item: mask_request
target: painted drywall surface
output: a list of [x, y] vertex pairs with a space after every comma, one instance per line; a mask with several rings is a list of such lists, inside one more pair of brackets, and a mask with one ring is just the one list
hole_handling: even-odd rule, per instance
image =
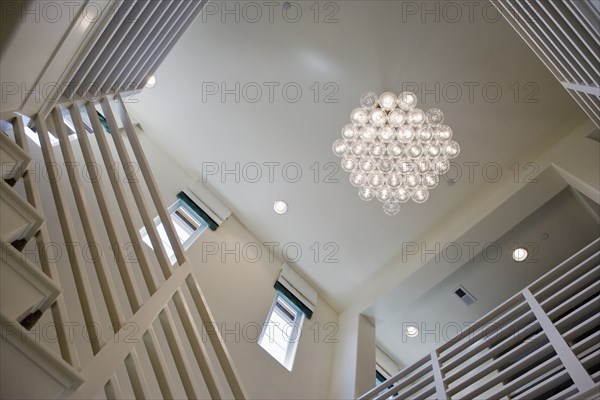
[[356, 374], [355, 397], [358, 397], [374, 387], [376, 364], [376, 334], [375, 327], [367, 317], [360, 315], [358, 322], [358, 333], [357, 368]]
[[286, 369], [257, 344], [258, 339], [276, 293], [273, 287], [281, 268], [282, 261], [270, 255], [268, 248], [232, 216], [215, 232], [208, 230], [188, 250], [189, 257], [202, 288], [243, 382], [251, 399], [302, 399], [327, 399], [333, 351], [339, 339], [337, 314], [321, 298], [318, 302], [311, 320], [305, 319], [292, 371]]
[[561, 140], [540, 158], [540, 163], [552, 163], [563, 177], [571, 185], [599, 204], [600, 202], [600, 163], [600, 143], [586, 136], [599, 129], [589, 120], [576, 128], [567, 136]]
[[339, 324], [339, 342], [334, 351], [330, 385], [329, 388], [329, 398], [334, 399], [349, 399], [354, 397], [356, 390], [356, 377], [358, 369], [357, 361], [358, 345], [358, 328], [360, 315], [358, 313], [344, 312], [338, 316]]

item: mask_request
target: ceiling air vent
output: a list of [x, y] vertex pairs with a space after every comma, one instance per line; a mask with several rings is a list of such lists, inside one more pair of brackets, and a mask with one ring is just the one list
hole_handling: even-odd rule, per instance
[[454, 291], [454, 293], [462, 302], [468, 306], [469, 306], [473, 304], [478, 300], [470, 293], [461, 285], [459, 285]]

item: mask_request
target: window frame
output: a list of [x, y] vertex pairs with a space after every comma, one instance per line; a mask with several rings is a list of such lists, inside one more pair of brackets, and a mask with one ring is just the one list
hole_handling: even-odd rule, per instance
[[[181, 199], [176, 199], [176, 201], [168, 207], [168, 213], [170, 218], [181, 218], [174, 213], [179, 209], [182, 208], [193, 218], [198, 222], [198, 227], [186, 240], [182, 240], [178, 233], [178, 238], [184, 250], [187, 250], [208, 227], [208, 223], [186, 203]], [[176, 263], [177, 259], [173, 249], [172, 249], [168, 238], [162, 237], [159, 232], [160, 239], [172, 265]], [[142, 226], [139, 231], [142, 241], [152, 249], [153, 247], [149, 236], [146, 227]], [[155, 226], [158, 230], [162, 222], [159, 216], [156, 216], [153, 220]]]
[[[272, 304], [258, 341], [259, 346], [289, 371], [292, 371], [294, 362], [298, 347], [301, 335], [302, 326], [306, 318], [306, 314], [281, 291], [277, 291], [275, 298]], [[272, 328], [274, 336], [276, 333], [286, 334], [283, 329], [271, 327], [273, 317], [273, 313], [277, 312], [277, 306], [279, 302], [283, 303], [283, 307], [290, 309], [296, 313], [294, 319], [291, 323], [292, 329], [290, 333], [285, 340], [287, 345], [285, 351], [285, 355], [282, 360], [272, 353], [262, 342], [268, 337], [271, 342], [272, 338], [267, 332]]]

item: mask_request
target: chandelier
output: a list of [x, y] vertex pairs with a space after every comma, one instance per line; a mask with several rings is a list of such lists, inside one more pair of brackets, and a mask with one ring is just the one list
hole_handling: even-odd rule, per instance
[[391, 92], [385, 92], [378, 97], [375, 93], [367, 92], [361, 98], [361, 107], [353, 110], [350, 117], [351, 122], [342, 128], [342, 138], [333, 142], [333, 151], [336, 156], [341, 157], [341, 168], [350, 173], [350, 184], [359, 188], [358, 195], [362, 200], [369, 201], [375, 198], [382, 202], [384, 212], [390, 216], [399, 213], [401, 203], [411, 200], [417, 203], [423, 203], [428, 199], [430, 190], [438, 186], [441, 174], [446, 173], [450, 167], [450, 159], [457, 157], [460, 152], [460, 145], [453, 140], [451, 128], [443, 124], [444, 116], [441, 110], [433, 108], [425, 112], [417, 107], [417, 96], [411, 92], [404, 92], [397, 96]]

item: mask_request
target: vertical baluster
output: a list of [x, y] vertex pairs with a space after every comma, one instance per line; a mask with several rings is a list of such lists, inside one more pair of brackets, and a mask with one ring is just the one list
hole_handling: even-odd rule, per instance
[[[178, 260], [180, 265], [187, 259], [174, 228], [151, 171], [138, 138], [122, 100], [119, 95], [117, 105], [127, 135], [149, 190], [169, 238], [172, 247], [176, 253], [179, 248]], [[212, 398], [217, 399], [222, 398], [222, 391], [216, 377], [216, 372], [210, 361], [207, 350], [201, 339], [186, 301], [181, 291], [176, 291], [173, 299], [196, 358]], [[226, 368], [228, 381], [234, 376], [232, 388], [237, 399], [245, 397], [233, 368]], [[222, 345], [220, 342], [219, 356], [223, 356]], [[165, 272], [165, 278], [169, 278], [170, 270], [168, 276]], [[168, 235], [170, 230], [173, 235]], [[167, 271], [163, 267], [163, 272]]]
[[99, 319], [92, 295], [91, 285], [81, 255], [76, 247], [79, 242], [76, 235], [71, 215], [69, 211], [70, 207], [60, 184], [60, 179], [55, 168], [56, 162], [53, 150], [51, 147], [49, 135], [45, 121], [38, 115], [36, 118], [36, 126], [39, 136], [40, 144], [48, 173], [52, 192], [64, 240], [68, 251], [67, 252], [83, 314], [92, 350], [94, 354], [98, 353], [104, 344], [104, 340], [98, 336], [95, 327]]
[[[137, 178], [132, 179], [127, 177], [128, 182], [140, 215], [152, 244], [155, 253], [162, 270], [166, 278], [171, 275], [171, 266], [153, 218], [150, 213], [144, 196]], [[116, 122], [108, 98], [104, 98], [101, 102], [103, 110], [111, 131], [111, 136], [115, 145], [119, 158], [123, 166], [133, 165], [123, 140], [118, 130]], [[141, 165], [139, 169], [143, 169]]]
[[[191, 376], [189, 369], [189, 364], [181, 346], [176, 341], [178, 335], [169, 309], [165, 308], [162, 312], [161, 324], [167, 336], [167, 340], [187, 393], [192, 393], [196, 390], [188, 382], [187, 376]], [[129, 180], [129, 183], [140, 213], [148, 231], [157, 243], [153, 242], [154, 250], [158, 252], [157, 256], [164, 275], [167, 280], [171, 275], [170, 265], [152, 219], [147, 210], [138, 181]], [[130, 163], [130, 159], [117, 127], [116, 121], [109, 104], [108, 99], [104, 98], [101, 103], [110, 130], [120, 159], [124, 166]], [[161, 359], [157, 344], [152, 344], [156, 335], [152, 332], [144, 338], [145, 343], [154, 347], [147, 350], [154, 355], [153, 368], [157, 374], [163, 374], [159, 379], [163, 386], [168, 382], [165, 368], [159, 368], [158, 363]], [[205, 376], [210, 388], [216, 387], [214, 374]], [[188, 315], [179, 313], [186, 327], [191, 320]], [[157, 285], [152, 276], [153, 282], [150, 283], [152, 294], [156, 289]], [[220, 398], [220, 392], [212, 390], [211, 394], [215, 399]], [[154, 231], [153, 235], [148, 227], [148, 222]], [[163, 391], [167, 392], [172, 389], [165, 387]], [[179, 311], [181, 306], [176, 302]], [[146, 269], [151, 267], [147, 264]], [[202, 372], [206, 371], [205, 367]]]
[[[141, 305], [141, 298], [137, 287], [126, 264], [122, 253], [123, 245], [111, 215], [106, 198], [101, 175], [93, 166], [98, 165], [90, 145], [87, 132], [84, 127], [79, 108], [75, 103], [70, 108], [71, 115], [82, 152], [101, 214], [109, 239], [112, 248], [115, 253], [115, 258], [128, 299], [134, 313]], [[138, 399], [148, 397], [148, 390], [142, 370], [138, 369], [139, 361], [135, 351], [128, 356], [132, 362], [126, 364], [126, 368], [133, 384], [134, 393]], [[93, 131], [99, 135], [104, 135], [96, 113], [93, 120], [90, 115]], [[118, 313], [110, 318], [117, 318], [118, 327], [122, 327], [125, 321], [121, 308], [116, 297]], [[114, 292], [114, 285], [109, 281], [112, 291]], [[107, 293], [115, 297], [117, 293]]]
[[586, 392], [594, 387], [595, 383], [578, 358], [574, 353], [556, 327], [528, 288], [526, 288], [522, 293], [539, 323], [544, 333], [550, 342], [578, 390], [582, 393]]
[[162, 396], [166, 399], [173, 399], [174, 397], [172, 389], [170, 384], [171, 380], [170, 374], [166, 368], [166, 362], [158, 344], [158, 340], [153, 328], [151, 326], [143, 336], [143, 339], [146, 344], [150, 361], [154, 371], [155, 371]]
[[211, 343], [231, 389], [235, 399], [247, 399], [248, 397], [233, 361], [225, 345], [225, 341], [222, 337], [220, 332], [216, 327], [215, 320], [209, 308], [203, 295], [194, 278], [193, 273], [186, 278], [186, 283], [191, 294], [194, 303], [202, 321], [205, 325], [214, 327], [213, 331], [208, 332]]
[[[110, 182], [125, 224], [129, 239], [133, 245], [134, 252], [150, 294], [153, 294], [157, 289], [156, 278], [143, 249], [144, 244], [141, 238], [133, 219], [133, 210], [130, 205], [125, 196], [125, 189], [115, 170], [115, 176], [110, 177]], [[102, 130], [97, 130], [103, 134], [96, 134], [95, 136], [104, 164], [107, 168], [111, 168], [116, 165], [106, 137]], [[102, 106], [109, 129], [113, 135], [118, 135], [118, 128], [107, 99], [102, 99]], [[100, 122], [93, 103], [88, 103], [86, 107], [92, 123], [98, 125], [94, 130], [99, 129]], [[141, 299], [139, 303], [141, 306]]]
[[172, 351], [175, 363], [183, 384], [186, 394], [189, 399], [197, 399], [199, 396], [193, 383], [193, 379], [190, 370], [189, 360], [184, 356], [183, 345], [179, 335], [175, 328], [174, 321], [170, 311], [168, 305], [159, 313], [159, 318], [163, 327], [167, 341]]
[[107, 399], [108, 400], [119, 400], [124, 399], [116, 374], [113, 374], [109, 381], [105, 385], [104, 389]]
[[[120, 324], [125, 320], [123, 312], [118, 300], [117, 296], [106, 260], [100, 248], [100, 240], [96, 230], [94, 222], [90, 212], [84, 188], [78, 173], [68, 168], [72, 166], [78, 165], [73, 152], [70, 141], [66, 131], [62, 114], [60, 108], [55, 108], [52, 113], [54, 124], [61, 148], [65, 163], [69, 171], [68, 175], [77, 208], [90, 251], [103, 296], [105, 301], [114, 331], [117, 332], [120, 328]], [[78, 108], [72, 104], [70, 112], [77, 130], [83, 129], [83, 127]], [[96, 184], [95, 190], [99, 187]]]
[[436, 390], [436, 395], [438, 400], [446, 400], [447, 398], [446, 387], [443, 380], [443, 374], [442, 374], [438, 358], [437, 352], [433, 351], [430, 356], [431, 356], [432, 371]]
[[[77, 165], [66, 130], [61, 109], [58, 107], [52, 111], [52, 117], [61, 149], [64, 159], [76, 204], [83, 228], [92, 257], [92, 259], [114, 332], [118, 332], [124, 319], [123, 311], [120, 306], [112, 280], [104, 257], [99, 247], [100, 243], [88, 206], [86, 196], [80, 178], [77, 173], [69, 168], [73, 166]], [[122, 398], [119, 384], [117, 379], [114, 375], [109, 381], [105, 387], [108, 391], [107, 396], [111, 394]], [[96, 354], [104, 344], [102, 343], [99, 349], [93, 352]], [[79, 111], [77, 108], [75, 114], [79, 117]], [[81, 120], [79, 119], [79, 127], [82, 128]], [[98, 318], [95, 322], [99, 322]]]
[[[180, 289], [178, 289], [172, 298], [174, 302], [183, 324], [184, 329], [189, 340], [197, 363], [201, 371], [210, 394], [211, 398], [217, 400], [223, 398], [222, 390], [216, 377], [216, 372], [212, 364], [205, 345], [202, 340], [198, 331], [197, 326], [190, 312], [187, 304]], [[239, 399], [236, 395], [234, 398]]]
[[116, 95], [117, 105], [124, 128], [141, 171], [153, 201], [170, 242], [172, 248], [180, 265], [186, 261], [186, 256], [167, 210], [166, 206], [153, 175], [149, 164], [146, 158], [136, 133], [120, 95]]
[[[64, 296], [61, 292], [57, 298], [55, 303], [51, 306], [52, 315], [61, 354], [64, 360], [76, 369], [80, 369], [80, 364], [76, 348], [65, 329], [65, 323], [69, 321], [68, 313], [65, 302]], [[57, 268], [55, 262], [49, 255], [47, 251], [49, 241], [49, 237], [47, 225], [43, 223], [36, 237], [37, 248], [40, 256], [40, 262], [42, 269], [51, 279], [60, 284], [60, 280]], [[42, 203], [38, 187], [29, 173], [23, 177], [26, 194], [29, 203], [37, 209], [41, 211]], [[29, 147], [25, 132], [25, 130], [21, 116], [16, 116], [13, 121], [13, 129], [16, 143], [29, 155]]]

